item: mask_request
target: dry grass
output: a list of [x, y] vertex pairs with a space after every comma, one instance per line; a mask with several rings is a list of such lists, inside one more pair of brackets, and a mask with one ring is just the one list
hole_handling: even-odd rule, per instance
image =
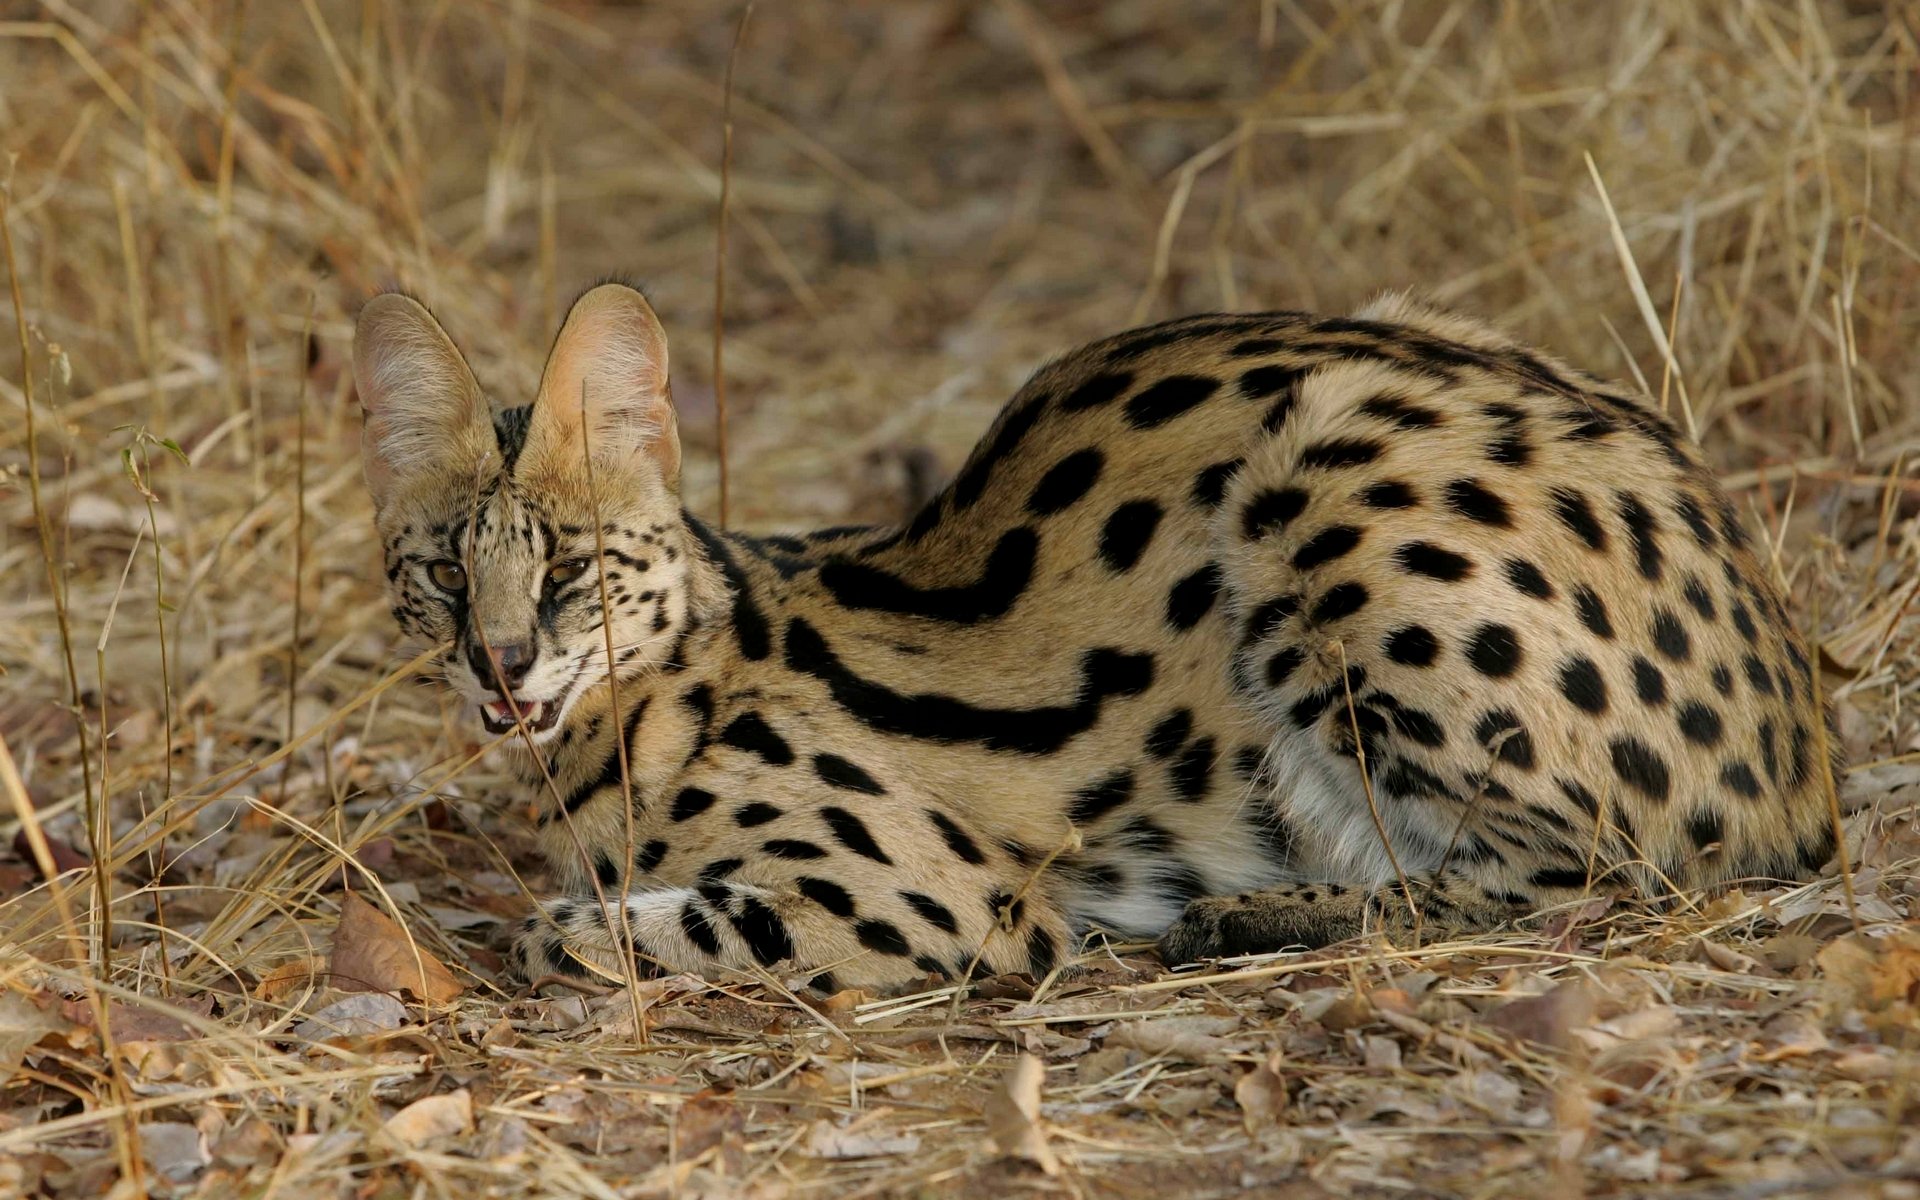
[[[1235, 2], [761, 4], [738, 61], [726, 350], [736, 524], [891, 519], [969, 446], [1005, 394], [1045, 355], [1134, 320], [1212, 308], [1349, 307], [1382, 287], [1417, 285], [1646, 389], [1694, 425], [1772, 547], [1840, 711], [1851, 880], [1723, 896], [1663, 919], [1592, 905], [1528, 931], [1421, 949], [1370, 944], [1167, 977], [1149, 957], [1089, 947], [1085, 973], [898, 1000], [796, 998], [779, 980], [649, 983], [642, 996], [521, 998], [495, 985], [499, 924], [538, 885], [523, 809], [459, 721], [396, 655], [356, 460], [357, 414], [344, 362], [356, 303], [389, 280], [426, 296], [500, 395], [524, 394], [563, 302], [602, 271], [639, 271], [673, 335], [691, 503], [713, 510], [712, 301], [722, 75], [739, 10], [686, 0], [629, 7], [489, 0], [445, 4], [49, 0], [0, 25], [0, 149], [16, 155], [6, 216], [18, 290], [0, 337], [0, 836], [0, 1195], [492, 1196], [1227, 1195], [1645, 1194], [1913, 1196], [1920, 1167], [1920, 835], [1920, 471], [1920, 9], [1897, 0], [1635, 0], [1582, 4]], [[466, 985], [456, 1001], [400, 1007], [360, 995], [361, 1033], [301, 1024], [347, 995], [318, 975], [345, 898], [343, 874]]]

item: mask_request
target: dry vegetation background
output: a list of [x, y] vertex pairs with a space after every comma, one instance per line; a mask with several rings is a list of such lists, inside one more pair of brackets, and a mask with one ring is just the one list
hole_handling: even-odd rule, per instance
[[1920, 471], [1920, 7], [1864, 0], [1333, 3], [1329, 0], [763, 2], [739, 56], [725, 343], [737, 525], [893, 519], [956, 464], [1004, 397], [1047, 355], [1136, 321], [1210, 309], [1349, 308], [1383, 287], [1418, 285], [1687, 410], [1794, 597], [1854, 765], [1841, 790], [1851, 878], [1711, 898], [1665, 919], [1595, 903], [1514, 933], [1429, 947], [1370, 944], [1165, 975], [1151, 957], [1089, 946], [1081, 973], [902, 998], [796, 996], [782, 979], [652, 982], [641, 995], [525, 997], [497, 981], [501, 927], [540, 886], [524, 813], [462, 719], [405, 663], [381, 597], [346, 362], [353, 311], [372, 290], [396, 280], [428, 298], [499, 397], [526, 396], [558, 314], [579, 286], [618, 270], [644, 282], [672, 334], [692, 506], [714, 510], [713, 275], [723, 72], [739, 9], [695, 0], [628, 5], [497, 0], [52, 0], [0, 4], [0, 127], [12, 296], [0, 295], [0, 1195], [248, 1197], [1069, 1195], [1073, 1196], [1920, 1195], [1920, 835]]

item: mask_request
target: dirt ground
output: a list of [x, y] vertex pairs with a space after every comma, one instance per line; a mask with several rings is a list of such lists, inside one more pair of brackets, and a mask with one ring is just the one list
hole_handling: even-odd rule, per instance
[[526, 805], [390, 624], [357, 456], [358, 412], [346, 363], [356, 305], [392, 282], [426, 297], [497, 396], [527, 395], [566, 301], [609, 273], [642, 282], [671, 334], [690, 506], [718, 514], [715, 274], [726, 65], [742, 9], [694, 0], [627, 5], [531, 0], [26, 0], [0, 6], [0, 144], [8, 290], [0, 295], [0, 1196], [314, 1197], [1445, 1196], [1920, 1197], [1920, 112], [1920, 6], [1897, 0], [1355, 0], [802, 0], [754, 7], [737, 52], [724, 303], [731, 523], [758, 530], [897, 518], [944, 480], [1016, 385], [1046, 357], [1133, 323], [1211, 309], [1350, 309], [1384, 288], [1417, 287], [1638, 387], [1698, 431], [1811, 636], [1851, 766], [1835, 799], [1847, 854], [1816, 884], [1753, 887], [1658, 914], [1596, 902], [1497, 935], [1441, 944], [1358, 944], [1167, 973], [1144, 948], [1089, 943], [1072, 971], [898, 997], [806, 993], [797, 979], [655, 980], [634, 994], [526, 996], [499, 979], [505, 928], [543, 886]]

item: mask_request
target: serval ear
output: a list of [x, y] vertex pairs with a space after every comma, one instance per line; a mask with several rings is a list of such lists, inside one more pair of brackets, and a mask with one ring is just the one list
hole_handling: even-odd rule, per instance
[[524, 462], [572, 463], [589, 449], [596, 461], [612, 463], [643, 457], [652, 459], [669, 490], [677, 491], [682, 457], [670, 393], [666, 335], [649, 304], [639, 292], [619, 283], [597, 285], [574, 302], [549, 354], [530, 421]]
[[399, 293], [377, 295], [362, 308], [356, 324], [353, 356], [356, 384], [364, 415], [362, 442], [364, 472], [377, 508], [383, 506], [410, 479], [479, 470], [498, 450], [488, 406], [466, 361], [434, 317], [418, 302]]

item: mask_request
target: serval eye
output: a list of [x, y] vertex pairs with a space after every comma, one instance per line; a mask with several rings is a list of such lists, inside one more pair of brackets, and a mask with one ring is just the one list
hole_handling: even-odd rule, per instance
[[435, 585], [446, 592], [463, 592], [467, 586], [466, 572], [462, 564], [449, 560], [440, 560], [429, 565], [428, 574]]
[[583, 557], [562, 562], [550, 568], [547, 579], [550, 585], [561, 585], [571, 581], [584, 573], [590, 564], [590, 560]]

